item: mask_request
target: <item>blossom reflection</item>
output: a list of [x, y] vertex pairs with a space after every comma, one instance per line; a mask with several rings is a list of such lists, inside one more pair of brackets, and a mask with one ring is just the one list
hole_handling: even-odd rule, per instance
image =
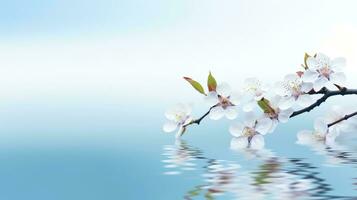
[[201, 151], [198, 149], [187, 145], [185, 141], [177, 140], [176, 140], [174, 145], [165, 145], [163, 149], [164, 149], [164, 153], [162, 154], [167, 158], [161, 161], [166, 164], [164, 166], [168, 171], [164, 172], [164, 174], [171, 175], [179, 174], [183, 171], [194, 170], [196, 170], [196, 165], [194, 161], [198, 159], [201, 159], [200, 154], [201, 156]]
[[206, 157], [202, 151], [197, 148], [191, 146], [184, 142], [180, 141], [172, 145], [166, 145], [164, 149], [164, 155], [170, 159], [164, 159], [165, 169], [171, 169], [177, 173], [165, 173], [168, 174], [179, 174], [188, 166], [195, 168], [196, 180], [201, 182], [187, 191], [184, 195], [184, 199], [188, 200], [199, 199], [205, 199], [210, 200], [219, 198], [220, 199], [276, 199], [287, 200], [292, 199], [296, 200], [301, 199], [337, 199], [341, 198], [344, 199], [349, 197], [336, 196], [330, 195], [332, 188], [320, 175], [314, 166], [304, 160], [298, 159], [291, 159], [277, 156], [271, 150], [267, 149], [254, 150], [250, 149], [240, 149], [236, 151], [240, 159], [242, 156], [250, 158], [240, 162], [229, 160], [222, 160]]

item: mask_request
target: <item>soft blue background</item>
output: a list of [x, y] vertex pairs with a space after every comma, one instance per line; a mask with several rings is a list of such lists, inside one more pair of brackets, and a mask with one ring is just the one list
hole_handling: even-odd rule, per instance
[[[57, 102], [47, 102], [48, 104], [37, 104], [32, 102], [12, 104], [2, 108], [0, 146], [0, 175], [1, 199], [138, 199], [181, 199], [184, 194], [194, 186], [203, 183], [202, 174], [203, 168], [174, 176], [168, 176], [163, 174], [166, 170], [161, 160], [165, 160], [163, 146], [175, 144], [173, 134], [166, 134], [162, 132], [161, 127], [164, 120], [164, 108], [161, 104], [143, 105], [134, 109], [135, 104], [126, 103], [114, 104], [99, 102], [84, 102], [80, 104], [70, 105]], [[311, 128], [311, 120], [321, 112], [322, 108], [318, 108], [313, 113], [298, 117], [287, 124], [281, 125], [273, 134], [266, 136], [266, 147], [275, 153], [279, 158], [300, 158], [314, 166], [319, 174], [334, 189], [328, 194], [335, 195], [356, 196], [354, 182], [356, 163], [337, 166], [327, 166], [324, 156], [315, 154], [310, 148], [295, 144], [297, 130]], [[227, 130], [229, 124], [228, 120], [216, 121], [205, 120], [201, 125], [191, 127], [183, 139], [191, 146], [200, 149], [205, 157], [236, 162], [241, 165], [243, 170], [256, 170], [256, 165], [260, 160], [248, 160], [243, 154], [230, 150], [229, 145], [231, 137]], [[196, 109], [195, 114], [199, 115], [204, 106]], [[203, 162], [198, 164], [203, 167]]]
[[[289, 1], [213, 0], [181, 1], [157, 0], [153, 1], [133, 0], [87, 0], [47, 0], [0, 0], [0, 200], [41, 200], [154, 199], [181, 199], [186, 192], [203, 181], [204, 163], [199, 162], [198, 170], [174, 176], [164, 175], [164, 146], [176, 143], [173, 134], [164, 134], [161, 128], [165, 120], [163, 114], [166, 108], [178, 102], [195, 102], [194, 113], [196, 117], [206, 111], [201, 99], [180, 77], [190, 75], [203, 82], [209, 70], [213, 71], [219, 81], [225, 80], [238, 89], [244, 78], [255, 76], [270, 82], [280, 79], [287, 73], [299, 70], [304, 52], [325, 51], [333, 56], [346, 56], [349, 64], [346, 70], [351, 87], [355, 86], [356, 68], [356, 4], [354, 0], [348, 1]], [[323, 115], [332, 104], [354, 105], [356, 99], [337, 97], [320, 108], [278, 127], [275, 133], [266, 137], [266, 147], [281, 159], [300, 158], [316, 167], [315, 171], [332, 187], [331, 195], [356, 196], [356, 179], [356, 162], [332, 167], [326, 164], [326, 158], [307, 147], [296, 145], [296, 134], [299, 130], [312, 128], [312, 120], [317, 116]], [[201, 150], [205, 157], [236, 162], [249, 172], [256, 170], [260, 160], [247, 160], [242, 153], [231, 151], [229, 147], [231, 137], [228, 131], [230, 122], [224, 120], [216, 122], [206, 120], [199, 126], [193, 126], [183, 138], [189, 145]], [[340, 139], [355, 153], [357, 139], [350, 133], [351, 137]]]

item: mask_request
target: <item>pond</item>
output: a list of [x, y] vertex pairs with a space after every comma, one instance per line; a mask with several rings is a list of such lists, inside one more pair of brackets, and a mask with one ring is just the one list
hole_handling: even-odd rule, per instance
[[[355, 132], [344, 133], [337, 141], [335, 146], [316, 145], [310, 146], [296, 144], [296, 133], [302, 129], [312, 129], [312, 119], [323, 110], [318, 109], [313, 113], [295, 118], [288, 123], [279, 125], [275, 132], [266, 136], [266, 147], [261, 150], [233, 150], [230, 145], [232, 138], [228, 131], [230, 120], [211, 121], [207, 118], [198, 126], [192, 126], [180, 140], [176, 140], [173, 134], [164, 133], [161, 128], [164, 121], [163, 111], [165, 108], [160, 106], [142, 108], [145, 110], [131, 112], [119, 106], [105, 105], [94, 107], [90, 105], [91, 111], [83, 112], [90, 107], [76, 105], [71, 108], [67, 106], [54, 116], [48, 113], [36, 114], [39, 108], [33, 107], [26, 113], [34, 117], [29, 118], [9, 108], [10, 117], [3, 118], [0, 154], [0, 199], [15, 200], [29, 199], [44, 200], [75, 200], [82, 199], [91, 200], [104, 199], [108, 200], [129, 199], [175, 200], [184, 199], [357, 199], [357, 138]], [[125, 117], [118, 113], [128, 113]]]
[[[173, 182], [186, 182], [186, 191], [181, 190], [182, 199], [357, 199], [357, 154], [355, 146], [350, 145], [357, 141], [353, 134], [348, 134], [339, 140], [339, 145], [329, 146], [321, 144], [313, 146], [300, 146], [294, 142], [299, 125], [287, 125], [277, 130], [276, 134], [268, 139], [268, 147], [261, 150], [239, 150], [229, 149], [229, 141], [226, 145], [226, 148], [210, 147], [212, 144], [217, 145], [219, 139], [209, 140], [211, 145], [179, 140], [172, 144], [163, 146], [162, 163], [164, 170], [163, 174], [170, 177]], [[212, 131], [206, 131], [207, 135], [215, 135]], [[278, 138], [278, 133], [286, 135]]]

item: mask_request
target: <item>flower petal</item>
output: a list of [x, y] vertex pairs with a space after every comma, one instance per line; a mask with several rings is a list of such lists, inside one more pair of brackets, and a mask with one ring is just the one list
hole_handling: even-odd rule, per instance
[[311, 144], [314, 142], [313, 132], [308, 130], [304, 130], [299, 132], [298, 132], [297, 136], [298, 140], [297, 143], [300, 144], [306, 145]]
[[264, 137], [262, 135], [258, 134], [257, 134], [253, 136], [250, 142], [250, 148], [255, 149], [263, 149], [265, 144], [264, 139]]
[[305, 82], [313, 82], [317, 79], [319, 75], [317, 71], [308, 69], [308, 70], [305, 71], [302, 77], [302, 80]]
[[192, 107], [188, 104], [182, 104], [182, 110], [186, 115], [190, 115], [192, 111]]
[[285, 110], [281, 110], [278, 117], [279, 122], [284, 123], [286, 123], [289, 119], [292, 113], [293, 113], [293, 109], [287, 109]]
[[242, 122], [246, 125], [245, 126], [252, 128], [253, 128], [255, 124], [257, 119], [257, 115], [253, 112], [248, 112], [244, 114], [244, 122]]
[[235, 106], [229, 106], [225, 109], [224, 110], [224, 111], [226, 118], [232, 120], [236, 118], [238, 114], [238, 112], [235, 108]]
[[335, 139], [340, 135], [340, 133], [338, 129], [333, 128], [331, 129], [330, 127], [330, 130], [328, 134], [326, 134], [325, 140], [326, 144], [331, 145], [335, 143]]
[[322, 53], [317, 53], [315, 58], [319, 64], [319, 67], [328, 65], [329, 67], [330, 63], [330, 58], [326, 55]]
[[281, 102], [282, 97], [281, 97], [277, 95], [274, 96], [268, 99], [270, 103], [270, 105], [274, 108], [278, 108], [279, 106], [280, 100]]
[[277, 95], [282, 96], [289, 95], [291, 94], [286, 88], [285, 90], [284, 83], [282, 82], [278, 82], [274, 84], [274, 90]]
[[276, 128], [279, 122], [277, 121], [279, 120], [273, 119], [272, 121], [272, 125], [268, 132], [269, 133], [275, 132], [274, 131]]
[[215, 120], [217, 120], [223, 117], [224, 115], [224, 110], [221, 106], [217, 106], [217, 107], [212, 108], [209, 114], [210, 119]]
[[307, 94], [302, 94], [304, 95], [300, 95], [297, 100], [298, 101], [296, 101], [298, 105], [302, 107], [306, 107], [312, 104], [313, 100], [311, 96]]
[[313, 88], [315, 91], [319, 91], [320, 90], [324, 87], [325, 87], [328, 82], [328, 79], [326, 77], [322, 76], [320, 76], [314, 83]]
[[336, 137], [329, 134], [328, 133], [325, 139], [325, 144], [329, 146], [332, 145], [336, 144], [335, 143]]
[[193, 117], [191, 116], [187, 116], [187, 118], [183, 123], [183, 125], [186, 125], [193, 121]]
[[179, 139], [182, 135], [185, 130], [185, 128], [181, 126], [180, 126], [178, 131], [177, 132], [175, 136], [176, 139]]
[[243, 136], [240, 137], [236, 138], [237, 137], [233, 138], [232, 139], [230, 144], [230, 148], [234, 150], [236, 150], [243, 149], [248, 147], [248, 138]]
[[293, 74], [287, 74], [284, 78], [285, 81], [295, 81], [301, 78], [295, 73]]
[[179, 103], [172, 107], [167, 110], [166, 109], [165, 116], [170, 120], [175, 121], [176, 119], [176, 115], [178, 114], [183, 115], [181, 114], [188, 115], [191, 113], [191, 106], [187, 105], [188, 104]]
[[258, 118], [257, 123], [255, 127], [255, 130], [261, 134], [264, 135], [267, 133], [272, 126], [273, 124], [272, 120], [269, 118], [261, 118], [263, 119], [259, 119]]
[[241, 101], [243, 95], [241, 93], [237, 92], [232, 92], [230, 96], [229, 101], [235, 105], [239, 105]]
[[238, 137], [242, 136], [244, 128], [245, 128], [244, 124], [240, 123], [236, 123], [232, 125], [231, 125], [229, 129], [229, 131], [234, 137]]
[[206, 103], [210, 106], [216, 105], [219, 101], [218, 97], [216, 92], [209, 92], [207, 95], [207, 97], [206, 95], [204, 99], [205, 103]]
[[345, 83], [346, 79], [346, 77], [344, 73], [342, 72], [338, 72], [336, 73], [332, 73], [330, 76], [330, 80], [333, 84], [342, 85]]
[[280, 109], [286, 109], [290, 108], [294, 105], [295, 101], [295, 98], [291, 96], [289, 97], [284, 97], [280, 99], [279, 106]]
[[177, 111], [172, 108], [168, 109], [167, 109], [165, 113], [166, 118], [170, 120], [175, 120], [176, 116], [175, 118], [176, 112]]
[[306, 93], [312, 90], [313, 88], [313, 83], [309, 82], [311, 83], [304, 82], [302, 83], [301, 84], [301, 88], [300, 89], [301, 91]]
[[166, 132], [172, 132], [177, 128], [178, 124], [172, 121], [170, 121], [166, 122], [163, 126], [163, 131]]
[[314, 123], [314, 129], [319, 133], [324, 135], [326, 134], [328, 130], [328, 126], [325, 120], [321, 118], [317, 118]]
[[222, 83], [218, 85], [216, 89], [217, 93], [222, 96], [225, 97], [227, 97], [231, 95], [231, 87], [226, 83]]

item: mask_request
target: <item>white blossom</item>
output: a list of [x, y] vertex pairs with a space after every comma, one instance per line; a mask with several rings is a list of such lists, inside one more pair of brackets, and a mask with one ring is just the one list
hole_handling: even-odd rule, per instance
[[182, 134], [184, 130], [184, 126], [190, 123], [193, 119], [191, 115], [191, 108], [189, 105], [183, 104], [178, 104], [173, 107], [169, 109], [165, 112], [166, 119], [170, 120], [163, 125], [163, 130], [166, 132], [172, 132], [178, 129], [178, 131], [176, 135], [176, 138], [180, 137]]
[[238, 113], [237, 109], [234, 107], [240, 103], [241, 94], [240, 96], [240, 94], [236, 92], [232, 92], [230, 87], [227, 83], [222, 83], [217, 86], [216, 91], [213, 91], [208, 94], [205, 99], [211, 106], [215, 106], [210, 110], [209, 117], [214, 120], [216, 120], [220, 119], [224, 116], [229, 119], [234, 119], [237, 117]]
[[266, 118], [260, 118], [257, 119], [253, 113], [248, 113], [245, 118], [246, 118], [244, 122], [245, 123], [237, 123], [231, 126], [229, 130], [230, 130], [230, 132], [234, 137], [231, 142], [231, 148], [234, 149], [248, 148], [257, 149], [262, 149], [264, 146], [264, 140], [263, 135], [265, 135], [268, 131], [272, 125], [272, 121]]
[[314, 127], [314, 131], [306, 130], [300, 131], [297, 136], [298, 138], [298, 144], [311, 145], [317, 145], [321, 143], [329, 145], [330, 144], [334, 144], [336, 138], [340, 133], [335, 129], [329, 129], [328, 124], [325, 119], [321, 118], [319, 118], [315, 120]]
[[312, 97], [306, 93], [313, 89], [313, 85], [314, 84], [310, 83], [303, 82], [302, 78], [297, 74], [289, 74], [285, 76], [284, 81], [275, 83], [275, 91], [280, 97], [281, 95], [281, 99], [279, 103], [279, 108], [282, 109], [287, 109], [292, 107], [296, 104], [300, 106], [301, 107], [305, 107], [311, 104], [313, 99], [312, 98]]
[[348, 111], [340, 106], [333, 106], [327, 113], [325, 117], [322, 117], [315, 120], [314, 127], [314, 131], [305, 130], [298, 133], [298, 143], [301, 144], [316, 145], [316, 143], [323, 143], [329, 145], [334, 145], [335, 139], [342, 133], [340, 132], [345, 132], [349, 131], [350, 125], [350, 121], [344, 120], [329, 126], [329, 124], [333, 123], [343, 118]]
[[249, 78], [245, 79], [244, 84], [243, 91], [245, 95], [245, 99], [246, 101], [244, 106], [243, 107], [243, 111], [248, 112], [252, 111], [257, 104], [255, 103], [258, 101], [262, 99], [267, 93], [268, 89], [268, 85], [263, 83], [259, 80], [257, 78], [251, 77], [253, 78]]
[[306, 61], [308, 69], [304, 72], [303, 77], [304, 82], [308, 82], [313, 83], [313, 90], [318, 91], [324, 87], [331, 89], [334, 87], [334, 84], [343, 85], [346, 79], [345, 74], [340, 70], [344, 67], [346, 62], [344, 58], [336, 58], [332, 60], [328, 57], [321, 53], [316, 54], [316, 56], [308, 57]]
[[269, 105], [272, 110], [270, 112], [264, 113], [264, 114], [266, 118], [271, 120], [272, 121], [272, 125], [269, 131], [268, 131], [269, 133], [274, 131], [279, 122], [284, 123], [286, 123], [287, 122], [294, 111], [292, 108], [285, 109], [281, 109], [280, 107], [281, 97], [277, 96], [275, 96], [270, 99], [269, 100]]
[[[330, 110], [327, 113], [325, 117], [326, 122], [331, 123], [341, 119], [349, 112], [349, 110], [340, 106], [335, 106], [332, 106]], [[343, 121], [336, 124], [330, 127], [330, 129], [332, 129], [337, 132], [347, 132], [350, 127], [350, 122], [354, 122], [353, 121], [352, 119], [348, 119], [350, 120]]]

